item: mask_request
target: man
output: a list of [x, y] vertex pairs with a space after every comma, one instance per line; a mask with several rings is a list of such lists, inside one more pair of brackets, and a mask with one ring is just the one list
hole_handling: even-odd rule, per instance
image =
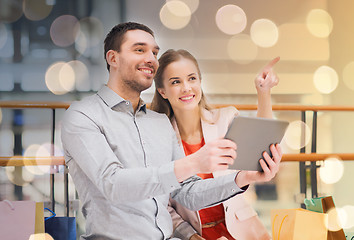
[[105, 57], [109, 74], [108, 83], [96, 94], [74, 103], [66, 112], [62, 125], [62, 140], [65, 153], [65, 159], [83, 205], [82, 211], [86, 220], [86, 234], [80, 239], [170, 239], [172, 232], [172, 223], [167, 207], [169, 195], [188, 208], [195, 210], [216, 204], [244, 191], [252, 181], [267, 181], [273, 178], [279, 168], [281, 152], [279, 147], [272, 149], [274, 161], [268, 155], [264, 156], [270, 168], [261, 160], [264, 173], [243, 171], [218, 178], [202, 181], [194, 175], [200, 172], [212, 172], [225, 169], [236, 159], [236, 144], [226, 139], [220, 139], [207, 144], [196, 153], [185, 157], [178, 143], [174, 132], [167, 117], [149, 110], [140, 98], [140, 93], [151, 86], [155, 74], [158, 67], [157, 55], [159, 50], [152, 31], [144, 25], [130, 22], [116, 25], [105, 38]]

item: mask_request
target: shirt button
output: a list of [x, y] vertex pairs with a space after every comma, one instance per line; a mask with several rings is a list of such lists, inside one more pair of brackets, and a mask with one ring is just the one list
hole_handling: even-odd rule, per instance
[[126, 102], [126, 105], [129, 105], [129, 102]]

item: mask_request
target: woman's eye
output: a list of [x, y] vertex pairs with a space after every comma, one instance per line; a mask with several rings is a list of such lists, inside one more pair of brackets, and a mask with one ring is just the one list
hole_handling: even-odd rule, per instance
[[173, 85], [179, 83], [179, 81], [178, 80], [174, 80], [171, 84]]
[[196, 80], [196, 77], [190, 77], [190, 80]]
[[144, 50], [142, 49], [136, 49], [137, 52], [144, 52]]

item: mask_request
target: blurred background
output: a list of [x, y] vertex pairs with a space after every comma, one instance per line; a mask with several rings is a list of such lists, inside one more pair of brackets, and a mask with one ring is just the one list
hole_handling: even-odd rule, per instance
[[[323, 0], [254, 0], [250, 1], [232, 0], [166, 0], [143, 1], [134, 0], [0, 0], [0, 100], [43, 101], [61, 101], [70, 102], [95, 93], [109, 79], [103, 55], [103, 40], [111, 28], [120, 22], [133, 21], [145, 24], [153, 30], [161, 50], [159, 55], [169, 48], [188, 50], [198, 59], [202, 73], [202, 86], [211, 104], [256, 104], [257, 100], [254, 79], [259, 70], [270, 60], [279, 55], [281, 59], [274, 68], [280, 79], [279, 85], [272, 90], [272, 104], [323, 105], [339, 105], [354, 106], [354, 2], [350, 0], [335, 1]], [[29, 156], [49, 156], [51, 147], [51, 110], [41, 109], [0, 109], [0, 156], [24, 155]], [[270, 208], [299, 208], [304, 196], [300, 194], [299, 163], [284, 162], [275, 180], [268, 184], [254, 186], [245, 194], [259, 214], [264, 224], [270, 229]], [[331, 159], [318, 164], [318, 192], [320, 196], [333, 195], [345, 231], [354, 232], [354, 193], [351, 189], [353, 162]], [[2, 167], [0, 171], [0, 199], [49, 201], [49, 167]], [[354, 112], [318, 112], [317, 153], [354, 153]], [[307, 124], [300, 121], [300, 113], [295, 111], [274, 111], [274, 117], [292, 122], [285, 140], [281, 143], [285, 153], [298, 153], [301, 147], [306, 147], [306, 152], [310, 152], [311, 137], [301, 141], [298, 131], [303, 126], [310, 134], [312, 115], [307, 115]], [[55, 196], [58, 216], [63, 214], [62, 169], [60, 168], [55, 181], [56, 187]], [[64, 110], [57, 110], [55, 130], [55, 156], [63, 156], [60, 138], [60, 124]], [[70, 214], [77, 217], [79, 234], [84, 230], [84, 221], [78, 207], [74, 204]], [[153, 86], [141, 94], [146, 103], [151, 101], [154, 91]], [[77, 199], [73, 184], [69, 180], [70, 200]], [[243, 115], [255, 116], [255, 111], [241, 111]]]

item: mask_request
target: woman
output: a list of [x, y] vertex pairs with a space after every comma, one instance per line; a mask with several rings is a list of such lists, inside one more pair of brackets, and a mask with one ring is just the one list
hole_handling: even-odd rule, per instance
[[[186, 155], [192, 154], [203, 146], [205, 142], [224, 137], [231, 121], [239, 112], [235, 107], [229, 107], [218, 109], [211, 109], [207, 104], [201, 88], [201, 73], [196, 59], [186, 50], [174, 50], [170, 49], [163, 54], [159, 60], [160, 65], [155, 77], [156, 91], [151, 106], [152, 110], [166, 114], [170, 119]], [[269, 235], [253, 209], [244, 199], [241, 194], [236, 196], [218, 205], [195, 212], [185, 208], [170, 198], [169, 206], [174, 226], [174, 236], [183, 239], [205, 239], [209, 240], [224, 239], [250, 240], [255, 239], [270, 239]], [[272, 118], [270, 89], [279, 82], [271, 67], [280, 59], [276, 58], [269, 63], [257, 77], [255, 81], [259, 101], [257, 116]], [[198, 174], [203, 179], [216, 177], [231, 172], [222, 170], [222, 172]]]

